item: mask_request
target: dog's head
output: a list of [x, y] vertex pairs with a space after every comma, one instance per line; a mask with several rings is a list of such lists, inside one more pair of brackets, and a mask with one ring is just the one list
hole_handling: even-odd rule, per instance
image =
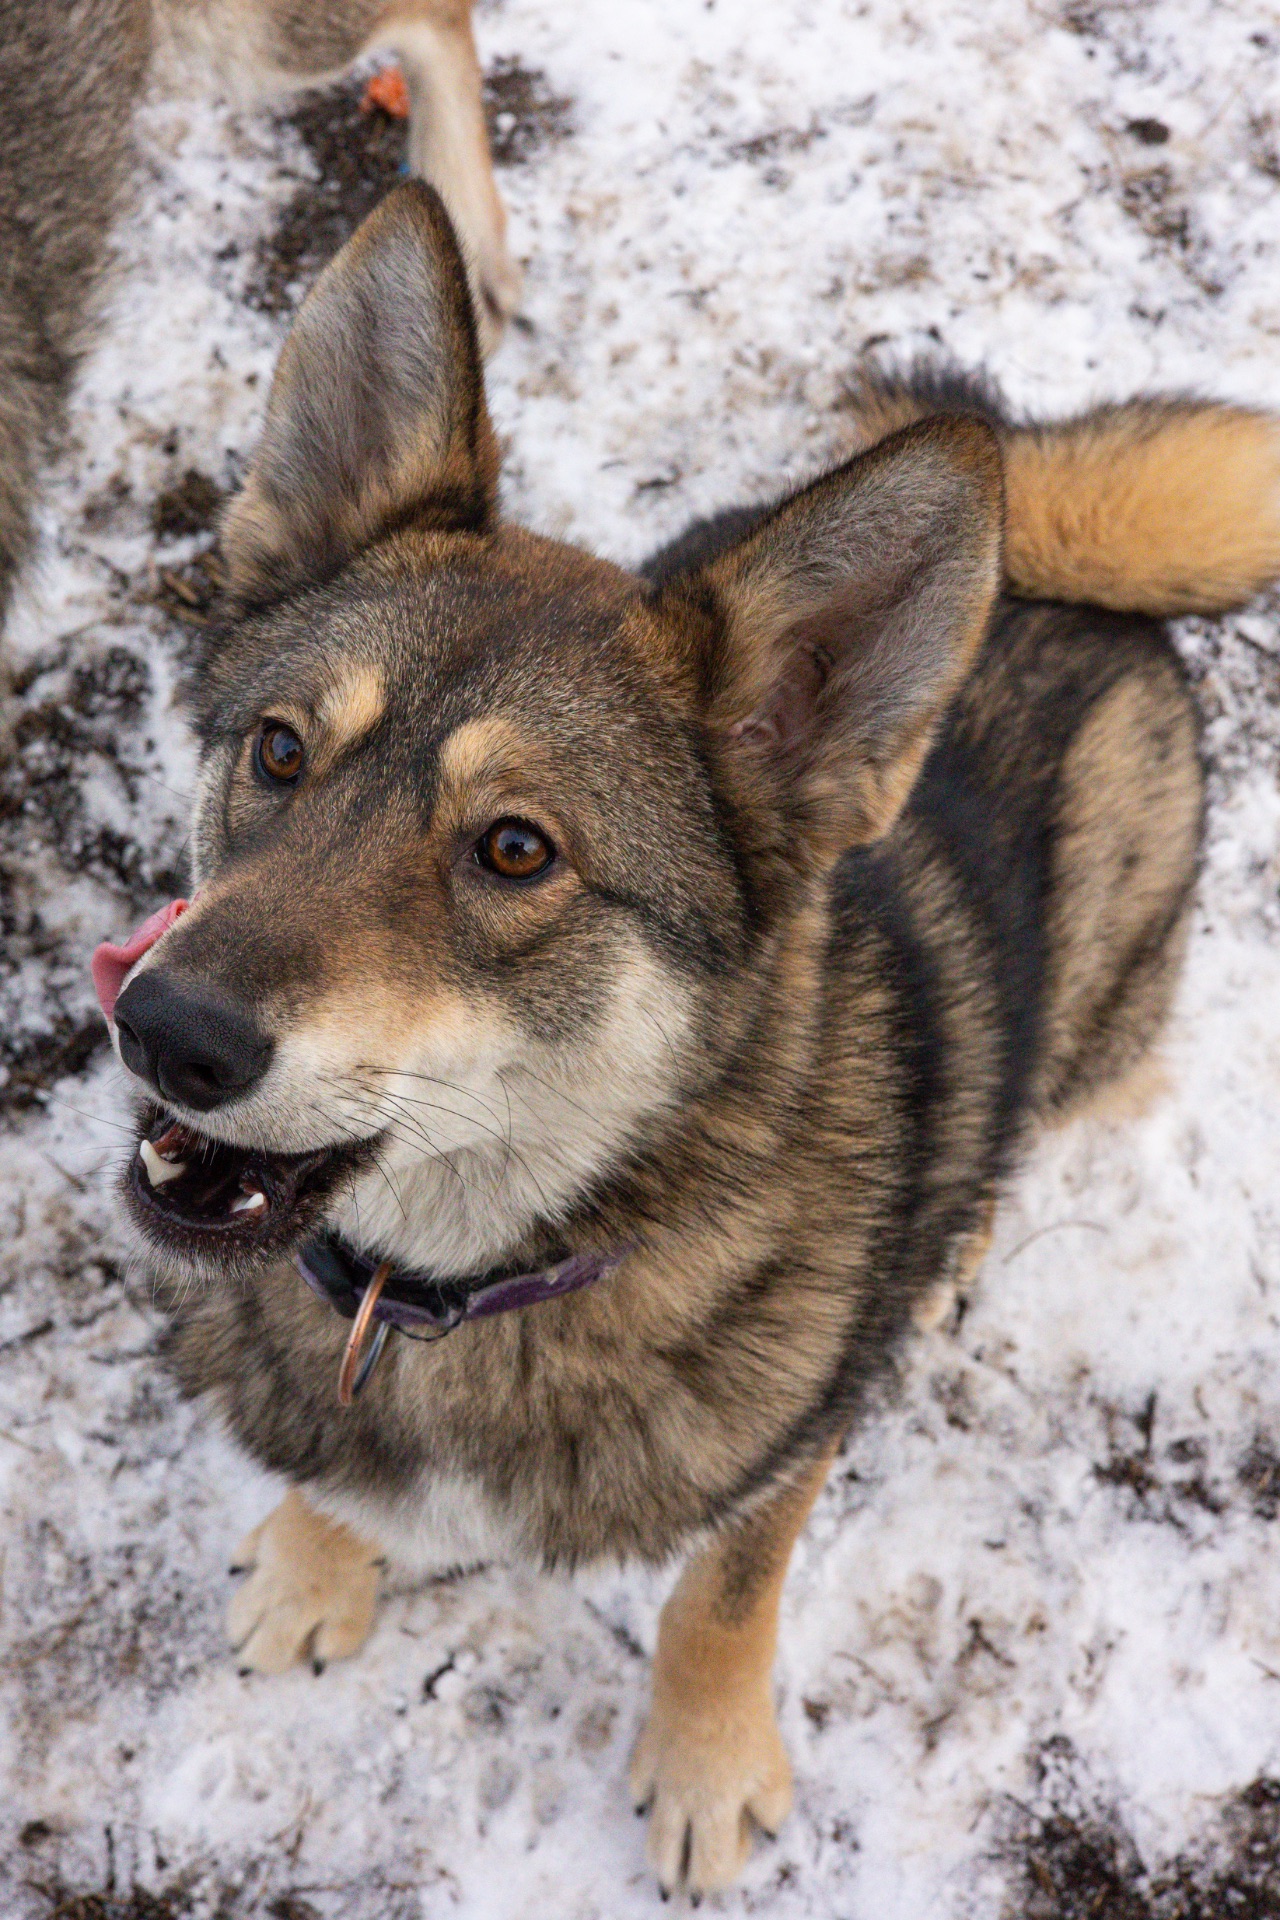
[[481, 1271], [536, 1225], [552, 1226], [716, 1072], [744, 1027], [749, 982], [799, 903], [817, 898], [839, 853], [890, 826], [983, 629], [999, 574], [1000, 473], [992, 434], [975, 420], [936, 421], [897, 436], [772, 508], [738, 544], [656, 587], [584, 553], [502, 524], [496, 506], [497, 463], [462, 261], [431, 190], [407, 183], [389, 197], [319, 279], [282, 354], [255, 466], [223, 529], [230, 592], [201, 674], [198, 717], [204, 762], [194, 835], [198, 899], [135, 967], [114, 1010], [121, 1057], [150, 1091], [149, 1148], [128, 1179], [134, 1214], [153, 1247], [180, 1271], [250, 1273], [324, 1218], [359, 1246], [407, 1265]]

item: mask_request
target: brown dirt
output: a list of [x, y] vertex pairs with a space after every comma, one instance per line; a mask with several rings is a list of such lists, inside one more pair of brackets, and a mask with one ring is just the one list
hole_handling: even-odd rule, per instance
[[152, 529], [159, 540], [212, 533], [224, 496], [222, 490], [206, 475], [194, 468], [189, 468], [178, 481], [163, 491], [154, 501], [150, 516]]
[[1154, 1868], [1145, 1863], [1117, 1808], [1076, 1781], [1076, 1757], [1065, 1738], [1048, 1742], [1040, 1755], [1041, 1795], [1038, 1805], [1017, 1807], [999, 1856], [1011, 1870], [1007, 1920], [1280, 1920], [1280, 1781], [1263, 1777], [1221, 1803], [1215, 1821], [1196, 1847]]
[[567, 137], [572, 130], [572, 100], [554, 93], [543, 70], [525, 67], [516, 57], [500, 57], [491, 65], [484, 80], [484, 103], [494, 165], [500, 167], [525, 164], [543, 147]]
[[[291, 313], [326, 262], [402, 175], [407, 139], [406, 123], [379, 109], [361, 112], [362, 85], [353, 82], [307, 94], [281, 119], [300, 139], [314, 176], [302, 181], [271, 234], [259, 244], [246, 289], [247, 303], [271, 314]], [[542, 148], [569, 135], [572, 101], [553, 92], [544, 71], [526, 67], [516, 58], [498, 58], [484, 78], [484, 102], [494, 163], [498, 168], [526, 164]]]

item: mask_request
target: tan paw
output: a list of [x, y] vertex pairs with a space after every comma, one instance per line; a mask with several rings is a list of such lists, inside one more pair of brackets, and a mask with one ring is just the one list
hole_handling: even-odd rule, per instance
[[327, 1662], [355, 1654], [367, 1639], [373, 1621], [379, 1578], [378, 1551], [340, 1524], [317, 1514], [293, 1489], [268, 1518], [243, 1541], [235, 1556], [233, 1570], [246, 1569], [249, 1577], [232, 1597], [227, 1616], [228, 1634], [242, 1669], [275, 1674], [306, 1658], [320, 1670]]
[[649, 1810], [648, 1855], [665, 1896], [681, 1888], [696, 1896], [730, 1885], [749, 1858], [753, 1824], [772, 1838], [790, 1810], [792, 1799], [791, 1769], [768, 1697], [750, 1703], [734, 1701], [714, 1721], [655, 1707], [638, 1743], [631, 1763], [630, 1788], [638, 1812]]
[[990, 1249], [994, 1232], [995, 1204], [989, 1201], [980, 1226], [959, 1239], [952, 1249], [947, 1271], [939, 1281], [913, 1304], [911, 1315], [914, 1326], [920, 1333], [930, 1333], [942, 1327], [966, 1304], [975, 1288], [981, 1268]]
[[485, 357], [490, 356], [501, 341], [509, 323], [519, 308], [523, 279], [521, 271], [503, 246], [482, 252], [472, 270], [472, 277], [481, 350]]

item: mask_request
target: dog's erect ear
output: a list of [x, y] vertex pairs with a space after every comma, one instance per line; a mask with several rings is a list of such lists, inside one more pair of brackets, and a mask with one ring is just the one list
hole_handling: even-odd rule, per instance
[[465, 268], [442, 202], [426, 184], [411, 180], [394, 189], [325, 268], [304, 303], [282, 352], [271, 388], [263, 434], [245, 486], [230, 507], [222, 529], [231, 597], [242, 604], [273, 599], [332, 573], [377, 536], [411, 520], [443, 528], [481, 530], [494, 512], [498, 456], [485, 405], [479, 352]]
[[929, 420], [898, 434], [783, 502], [733, 547], [665, 587], [658, 598], [688, 631], [700, 631], [700, 695], [714, 758], [733, 796], [776, 852], [808, 872], [829, 865], [848, 847], [876, 839], [894, 823], [923, 761], [939, 718], [976, 652], [1000, 582], [1003, 497], [999, 449], [992, 429], [974, 417]]

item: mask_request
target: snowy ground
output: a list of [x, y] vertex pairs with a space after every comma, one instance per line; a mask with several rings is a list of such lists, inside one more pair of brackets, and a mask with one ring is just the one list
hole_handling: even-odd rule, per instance
[[[663, 1582], [627, 1571], [566, 1583], [498, 1569], [390, 1595], [364, 1656], [319, 1678], [240, 1679], [222, 1641], [229, 1547], [278, 1495], [163, 1378], [144, 1278], [129, 1278], [108, 1191], [124, 1099], [87, 991], [88, 950], [179, 887], [191, 762], [177, 704], [185, 647], [205, 598], [210, 492], [241, 473], [284, 324], [271, 240], [310, 163], [298, 132], [208, 103], [149, 106], [142, 120], [146, 175], [106, 333], [79, 390], [74, 439], [47, 500], [42, 564], [13, 622], [22, 693], [18, 761], [0, 777], [6, 955], [0, 997], [10, 1114], [0, 1190], [0, 1469], [4, 1475], [0, 1914], [152, 1920], [179, 1913], [633, 1920], [659, 1910], [623, 1784]], [[1074, 1128], [1044, 1146], [1010, 1198], [973, 1307], [958, 1326], [915, 1340], [814, 1513], [785, 1602], [780, 1706], [797, 1773], [797, 1810], [776, 1845], [762, 1847], [725, 1911], [872, 1920], [1265, 1915], [1280, 1912], [1280, 1213], [1274, 1169], [1280, 1074], [1280, 623], [1276, 606], [1182, 632], [1208, 717], [1214, 803], [1202, 908], [1168, 1055], [1173, 1091], [1142, 1120]], [[510, 164], [502, 177], [527, 275], [526, 317], [492, 367], [515, 515], [634, 560], [699, 510], [780, 485], [842, 446], [841, 383], [863, 352], [937, 344], [999, 373], [1018, 403], [1056, 409], [1146, 386], [1190, 387], [1280, 406], [1280, 32], [1269, 9], [1228, 0], [705, 0], [501, 0], [479, 18]]]

